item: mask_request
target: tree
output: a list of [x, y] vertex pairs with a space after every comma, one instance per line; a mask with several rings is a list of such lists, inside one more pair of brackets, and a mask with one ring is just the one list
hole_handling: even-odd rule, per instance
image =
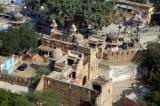
[[157, 81], [160, 82], [160, 77], [159, 79], [160, 73], [160, 44], [158, 43], [149, 43], [147, 47], [147, 49], [144, 53], [144, 57], [145, 57], [144, 61], [142, 65], [145, 67], [147, 67], [148, 71], [148, 77], [152, 82], [156, 83]]
[[160, 12], [160, 0], [150, 0], [150, 2], [154, 3], [156, 10], [156, 11]]
[[[26, 2], [29, 7], [29, 8], [33, 9], [33, 7], [35, 7], [34, 10], [39, 10], [41, 5], [45, 6], [44, 7], [45, 18], [50, 20], [53, 18], [55, 18], [59, 26], [60, 27], [69, 26], [74, 22], [78, 28], [78, 29], [81, 28], [88, 27], [88, 25], [91, 25], [98, 29], [103, 28], [101, 27], [106, 26], [109, 24], [113, 10], [114, 10], [114, 4], [115, 4], [113, 0], [108, 0], [110, 1], [104, 0], [36, 0], [36, 2], [33, 2], [33, 0], [29, 0]], [[69, 22], [69, 25], [65, 25], [68, 24]]]
[[9, 91], [5, 91], [7, 90], [0, 89], [0, 106], [59, 106], [59, 105], [61, 102], [62, 98], [61, 98], [57, 95], [56, 94], [56, 93], [51, 90], [43, 91], [45, 92], [35, 91], [34, 93], [28, 94], [22, 93], [24, 94], [18, 94], [12, 93]]
[[9, 105], [12, 106], [32, 106], [31, 102], [28, 101], [28, 97], [27, 99], [26, 97], [22, 95], [23, 96], [13, 96], [11, 100], [10, 101]]
[[0, 40], [0, 49], [3, 45], [3, 42], [4, 41]]
[[3, 42], [3, 46], [1, 48], [0, 54], [5, 55], [12, 55], [14, 53], [18, 52], [20, 49], [19, 45], [20, 41], [19, 37], [18, 36], [17, 31], [13, 30], [15, 29], [10, 28], [7, 32], [0, 32], [0, 38]]
[[42, 75], [48, 75], [50, 72], [49, 68], [48, 70], [47, 67], [40, 66], [32, 65], [33, 69], [34, 67], [36, 71], [36, 73], [37, 74], [29, 79], [35, 82], [37, 82], [41, 79]]
[[14, 28], [12, 27], [7, 30], [7, 32], [5, 32], [1, 31], [0, 34], [0, 40], [2, 41], [3, 45], [2, 44], [0, 54], [3, 55], [12, 55], [12, 54], [21, 52], [21, 51], [35, 48], [37, 45], [37, 36], [35, 32], [30, 28], [28, 24], [24, 23], [26, 24], [23, 24], [19, 27], [18, 28]]
[[144, 53], [144, 57], [145, 57], [143, 62], [142, 64], [145, 68], [146, 66], [148, 70], [147, 70], [148, 72], [147, 77], [153, 84], [151, 91], [147, 94], [146, 93], [144, 101], [140, 101], [139, 106], [160, 106], [160, 85], [159, 87], [160, 79], [160, 44], [158, 43], [149, 43], [147, 47], [147, 51], [146, 49]]
[[59, 106], [61, 102], [62, 101], [59, 101], [63, 99], [61, 98], [57, 95], [56, 94], [56, 93], [51, 90], [46, 90], [48, 91], [42, 91], [44, 92], [37, 91], [32, 94], [29, 96], [29, 100], [33, 102], [31, 103], [33, 103], [37, 106], [41, 106], [42, 103], [43, 105], [44, 106]]

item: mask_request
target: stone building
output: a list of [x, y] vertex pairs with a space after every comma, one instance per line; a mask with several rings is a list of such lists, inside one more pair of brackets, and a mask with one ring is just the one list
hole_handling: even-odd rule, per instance
[[9, 4], [13, 4], [17, 5], [24, 6], [25, 2], [25, 0], [0, 0], [0, 4], [6, 4], [4, 5]]
[[80, 86], [70, 83], [56, 79], [47, 77], [48, 76], [43, 76], [45, 77], [42, 77], [36, 89], [37, 90], [41, 90], [39, 91], [50, 89], [54, 90], [54, 91], [62, 97], [62, 105], [65, 106], [112, 106], [112, 81], [111, 79], [105, 80], [105, 79], [100, 77], [96, 79], [95, 80], [90, 82], [91, 86], [89, 87]]
[[50, 78], [54, 78], [59, 79], [65, 81], [69, 83], [73, 83], [81, 86], [86, 84], [88, 81], [93, 79], [96, 78], [96, 74], [98, 70], [97, 67], [98, 62], [96, 56], [97, 55], [93, 52], [92, 51], [91, 55], [84, 55], [84, 53], [82, 53], [75, 51], [68, 51], [67, 54], [62, 55], [62, 51], [60, 52], [56, 52], [59, 54], [55, 56], [52, 58], [50, 58], [51, 62], [51, 65], [54, 71], [51, 72], [49, 76]]
[[149, 24], [151, 20], [151, 16], [154, 14], [155, 10], [154, 5], [151, 3], [147, 2], [147, 0], [134, 0], [136, 1], [130, 0], [117, 0], [117, 6], [116, 4], [117, 11], [115, 17], [116, 21], [122, 22], [125, 21], [132, 20], [139, 21], [143, 24]]
[[24, 23], [25, 23], [25, 19], [23, 15], [21, 13], [17, 12], [14, 16], [14, 19], [9, 22], [14, 26], [18, 26]]

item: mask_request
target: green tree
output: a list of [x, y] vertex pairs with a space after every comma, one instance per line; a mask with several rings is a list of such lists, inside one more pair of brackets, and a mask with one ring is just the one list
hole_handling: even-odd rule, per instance
[[[66, 24], [69, 23], [69, 25], [66, 25], [67, 26], [68, 26], [74, 22], [78, 28], [85, 28], [89, 25], [91, 25], [98, 29], [108, 25], [111, 19], [112, 13], [114, 8], [114, 4], [115, 4], [114, 0], [75, 0], [36, 0], [36, 2], [33, 2], [33, 0], [28, 0], [26, 3], [32, 10], [34, 6], [35, 7], [34, 10], [39, 10], [41, 5], [45, 6], [44, 7], [45, 18], [50, 20], [53, 18], [55, 18], [59, 26], [62, 27]], [[35, 9], [36, 8], [38, 9]]]
[[156, 11], [160, 12], [160, 0], [150, 0], [151, 3], [154, 3], [156, 10]]
[[147, 49], [144, 53], [144, 57], [145, 57], [144, 59], [143, 66], [148, 68], [148, 77], [152, 82], [156, 82], [158, 81], [159, 83], [160, 79], [159, 77], [160, 75], [160, 44], [158, 43], [150, 43], [149, 45], [148, 43]]
[[37, 91], [30, 95], [29, 97], [30, 101], [31, 101], [37, 106], [41, 106], [42, 103], [43, 105], [44, 106], [59, 106], [61, 102], [62, 98], [61, 98], [57, 95], [56, 94], [56, 93], [51, 90], [46, 90], [48, 91], [42, 91], [44, 92]]
[[32, 106], [31, 102], [30, 102], [27, 100], [29, 99], [24, 96], [13, 96], [11, 100], [10, 99], [10, 104], [8, 105], [13, 106]]
[[3, 45], [3, 42], [4, 41], [0, 40], [0, 49]]
[[35, 68], [36, 72], [36, 73], [37, 74], [29, 79], [35, 82], [39, 81], [41, 79], [42, 75], [48, 75], [50, 72], [49, 68], [48, 70], [47, 67], [39, 66], [35, 67], [33, 65], [33, 68]]
[[48, 90], [43, 92], [37, 91], [30, 94], [24, 94], [26, 93], [20, 94], [11, 93], [10, 91], [5, 91], [7, 90], [0, 89], [0, 106], [59, 106], [59, 105], [62, 101], [61, 102], [62, 98], [61, 98], [57, 95], [56, 94], [56, 93], [51, 90]]
[[3, 55], [11, 55], [15, 53], [18, 53], [24, 50], [33, 49], [37, 46], [37, 36], [35, 32], [30, 28], [28, 24], [22, 24], [20, 27], [16, 28], [12, 28], [12, 27], [7, 30], [9, 31], [5, 32], [1, 31], [0, 34], [0, 40], [2, 41], [3, 45], [2, 44], [1, 49], [0, 54]]
[[146, 49], [144, 53], [144, 57], [145, 57], [143, 62], [143, 66], [148, 68], [148, 74], [147, 76], [149, 80], [153, 83], [152, 89], [147, 95], [146, 93], [145, 100], [140, 102], [139, 105], [140, 106], [160, 106], [160, 85], [159, 87], [160, 79], [160, 44], [158, 43], [149, 43], [147, 47], [147, 51]]
[[20, 46], [19, 45], [20, 41], [17, 31], [13, 30], [15, 29], [10, 28], [7, 32], [0, 32], [0, 38], [3, 42], [3, 47], [2, 45], [0, 53], [3, 55], [10, 55], [19, 51], [20, 50]]

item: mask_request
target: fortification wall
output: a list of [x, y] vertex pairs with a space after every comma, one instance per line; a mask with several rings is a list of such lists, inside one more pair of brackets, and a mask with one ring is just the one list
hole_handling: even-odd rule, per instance
[[53, 79], [46, 77], [44, 77], [44, 82], [43, 80], [44, 85], [43, 86], [43, 90], [48, 89], [52, 89], [58, 94], [62, 97], [64, 103], [63, 103], [64, 105], [62, 106], [94, 106], [95, 99], [98, 94], [98, 92], [90, 89], [75, 85], [68, 83]]
[[108, 60], [109, 63], [114, 64], [126, 64], [132, 62], [140, 62], [142, 60], [143, 56], [141, 55], [143, 55], [143, 51], [139, 50], [133, 50], [135, 49], [131, 50], [120, 50], [116, 52], [114, 52], [108, 51], [104, 52], [104, 54], [103, 58], [107, 60]]
[[33, 86], [33, 85], [32, 81], [28, 80], [28, 79], [14, 76], [6, 75], [0, 74], [0, 81], [7, 82], [9, 83], [18, 85], [27, 87], [32, 88]]

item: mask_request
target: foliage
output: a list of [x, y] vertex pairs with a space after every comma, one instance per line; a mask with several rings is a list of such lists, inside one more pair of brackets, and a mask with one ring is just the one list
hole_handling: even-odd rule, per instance
[[156, 10], [156, 11], [160, 12], [160, 0], [150, 0], [150, 2], [155, 4]]
[[87, 25], [91, 25], [98, 29], [108, 25], [111, 19], [111, 16], [114, 8], [114, 4], [115, 4], [114, 0], [108, 0], [110, 1], [104, 0], [33, 0], [27, 0], [26, 2], [27, 6], [33, 10], [39, 10], [40, 8], [40, 6], [44, 6], [44, 12], [46, 17], [45, 18], [50, 20], [53, 18], [55, 18], [59, 26], [62, 27], [66, 25], [67, 27], [68, 25], [67, 23], [71, 24], [74, 22], [78, 28], [83, 28], [89, 26]]
[[[56, 93], [51, 90], [48, 90], [43, 92], [39, 92], [37, 91], [33, 93], [29, 94], [18, 94], [12, 93], [9, 91], [5, 91], [7, 90], [0, 89], [0, 106], [36, 106], [34, 105], [39, 106], [59, 106], [59, 102], [60, 104], [61, 102], [60, 100], [62, 99], [57, 95], [56, 94]], [[40, 105], [40, 103], [42, 104], [44, 105]]]
[[1, 40], [3, 44], [1, 48], [0, 54], [3, 55], [11, 55], [15, 53], [18, 53], [22, 51], [27, 49], [34, 48], [37, 46], [37, 40], [36, 33], [27, 25], [29, 24], [22, 24], [21, 26], [17, 28], [12, 28], [14, 27], [9, 28], [7, 32], [6, 32], [1, 31], [0, 34], [0, 40]]
[[144, 57], [145, 57], [143, 64], [143, 66], [148, 68], [148, 74], [149, 72], [148, 77], [152, 82], [160, 81], [160, 44], [158, 43], [149, 43], [147, 47], [147, 49], [144, 53]]
[[145, 100], [144, 101], [140, 101], [139, 104], [139, 106], [159, 106], [160, 104], [160, 91], [156, 89], [153, 89], [152, 91], [145, 95]]
[[42, 75], [48, 75], [50, 73], [49, 69], [46, 68], [48, 67], [40, 66], [32, 65], [33, 69], [34, 67], [36, 71], [36, 73], [37, 74], [29, 79], [35, 82], [39, 81], [41, 79]]
[[44, 106], [59, 106], [59, 103], [63, 102], [61, 100], [63, 99], [61, 98], [57, 95], [56, 94], [56, 93], [51, 90], [49, 90], [47, 91], [41, 92], [37, 91], [30, 95], [29, 96], [30, 101], [33, 101], [31, 102], [39, 106], [42, 102]]
[[160, 84], [159, 86], [160, 80], [160, 44], [158, 43], [149, 43], [147, 47], [147, 49], [144, 54], [145, 60], [144, 58], [143, 66], [148, 68], [148, 72], [147, 77], [152, 83], [153, 84], [152, 89], [145, 97], [145, 100], [144, 101], [140, 101], [139, 106], [160, 106]]
[[9, 91], [5, 91], [7, 90], [0, 89], [0, 106], [32, 106], [30, 102], [29, 102], [25, 96], [20, 95], [12, 93]]
[[3, 42], [4, 41], [0, 40], [0, 49], [3, 45]]

